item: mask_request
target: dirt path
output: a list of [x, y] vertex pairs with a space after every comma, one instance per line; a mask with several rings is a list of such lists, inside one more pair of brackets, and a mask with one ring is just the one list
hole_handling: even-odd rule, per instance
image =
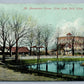
[[42, 76], [36, 76], [33, 74], [28, 74], [17, 72], [16, 72], [13, 70], [7, 69], [9, 68], [4, 68], [4, 67], [0, 65], [0, 81], [55, 81], [59, 80], [57, 81], [61, 80], [65, 80], [63, 79], [58, 78], [56, 79], [50, 78]]

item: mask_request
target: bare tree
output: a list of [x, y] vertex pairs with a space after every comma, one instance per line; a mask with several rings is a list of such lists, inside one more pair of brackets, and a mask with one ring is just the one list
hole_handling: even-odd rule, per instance
[[84, 54], [84, 36], [83, 38], [83, 56]]
[[22, 39], [21, 38], [20, 45], [24, 45], [29, 47], [30, 49], [30, 55], [31, 57], [32, 48], [31, 47], [33, 46], [35, 38], [35, 32], [34, 28], [29, 28], [28, 31], [27, 35]]
[[23, 40], [19, 42], [22, 42], [19, 44], [23, 45], [24, 43], [24, 45], [29, 47], [30, 49], [30, 55], [31, 57], [32, 48], [31, 48], [35, 42], [34, 42], [36, 34], [35, 28], [36, 26], [36, 21], [30, 16], [28, 19], [27, 23], [28, 27], [28, 32], [26, 36], [22, 39]]
[[28, 19], [28, 26], [29, 26], [27, 38], [28, 43], [27, 43], [30, 48], [30, 55], [31, 57], [32, 48], [31, 47], [33, 46], [35, 38], [35, 33], [36, 21], [30, 16]]
[[82, 39], [81, 43], [79, 38], [78, 42], [81, 44], [82, 44], [82, 49], [83, 53], [82, 51], [81, 54], [84, 55], [84, 36], [84, 32], [81, 33]]
[[37, 26], [36, 30], [35, 28], [36, 32], [36, 38], [35, 42], [36, 40], [36, 45], [39, 46], [43, 45], [43, 41], [42, 36], [43, 38], [42, 31], [42, 26]]
[[58, 56], [59, 44], [59, 38], [60, 32], [60, 28], [59, 27], [56, 29], [56, 33], [54, 37], [56, 49], [57, 51], [57, 58], [58, 60]]
[[22, 38], [26, 33], [27, 35], [27, 32], [25, 24], [25, 20], [23, 19], [26, 19], [22, 16], [17, 14], [15, 15], [11, 18], [11, 19], [10, 23], [9, 23], [11, 27], [11, 29], [12, 27], [14, 32], [15, 38], [15, 40], [16, 44], [15, 42], [16, 46], [16, 50], [15, 61], [18, 61], [18, 43], [21, 37]]
[[[34, 30], [36, 30], [35, 39], [35, 43], [37, 47], [39, 47], [43, 45], [43, 42], [42, 35], [43, 37], [42, 32], [42, 26], [36, 26], [38, 27]], [[40, 54], [40, 47], [38, 51], [39, 52], [38, 55]]]
[[7, 14], [3, 12], [1, 12], [0, 15], [0, 29], [1, 33], [0, 31], [1, 35], [0, 34], [1, 41], [0, 42], [2, 46], [2, 52], [3, 58], [3, 62], [5, 62], [5, 51], [7, 38], [8, 36], [7, 35], [8, 29], [7, 31], [8, 24], [7, 23], [9, 19], [9, 18], [8, 14]]
[[75, 41], [75, 37], [77, 33], [75, 28], [73, 27], [71, 31], [72, 36], [71, 40], [72, 38], [72, 54], [74, 57], [75, 50], [74, 52]]
[[11, 52], [13, 45], [14, 47], [15, 43], [14, 33], [11, 27], [10, 29], [7, 33], [8, 36], [6, 45], [9, 46], [8, 49], [10, 53], [10, 58], [12, 55], [12, 50]]
[[33, 29], [31, 29], [29, 34], [28, 37], [28, 42], [30, 49], [30, 57], [31, 55], [32, 49], [31, 48], [34, 42], [34, 40], [35, 34]]
[[42, 33], [43, 37], [42, 35], [44, 45], [45, 47], [45, 55], [48, 55], [48, 46], [49, 40], [51, 33], [51, 29], [50, 31], [51, 27], [50, 29], [49, 25], [45, 25], [44, 27], [43, 25], [42, 31], [43, 35]]

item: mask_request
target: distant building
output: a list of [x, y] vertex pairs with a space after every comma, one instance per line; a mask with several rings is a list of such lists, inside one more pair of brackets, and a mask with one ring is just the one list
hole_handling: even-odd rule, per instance
[[[27, 56], [30, 52], [30, 50], [26, 47], [18, 47], [18, 53], [22, 55], [26, 55], [27, 53]], [[8, 52], [10, 51], [8, 46], [7, 48], [6, 46], [5, 50], [5, 54], [9, 54], [7, 55], [11, 54]], [[16, 52], [16, 47], [12, 47], [11, 52], [13, 54], [17, 53]], [[3, 47], [0, 47], [0, 54], [2, 54], [2, 51]]]
[[[69, 34], [65, 34], [67, 35], [63, 37], [59, 37], [58, 39], [58, 43], [60, 47], [61, 52], [59, 53], [64, 54], [66, 55], [67, 54], [72, 54], [72, 48], [74, 45], [74, 49], [75, 53], [78, 53], [83, 54], [84, 50], [83, 52], [84, 48], [84, 37], [78, 36], [73, 36], [71, 33], [67, 33]], [[73, 46], [72, 44], [73, 42]]]
[[[28, 54], [30, 52], [28, 48], [26, 47], [18, 47], [18, 53], [21, 54]], [[11, 50], [14, 55], [16, 52], [16, 47], [12, 47], [12, 49]]]

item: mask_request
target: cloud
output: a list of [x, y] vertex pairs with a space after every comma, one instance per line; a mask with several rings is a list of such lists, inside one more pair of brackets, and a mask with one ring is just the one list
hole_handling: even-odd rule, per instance
[[[84, 20], [81, 18], [80, 18], [76, 19], [76, 20], [72, 22], [70, 21], [66, 21], [66, 20], [62, 23], [60, 24], [62, 24], [61, 27], [59, 23], [60, 30], [62, 31], [62, 32], [60, 36], [66, 36], [66, 34], [70, 32], [71, 33], [72, 31], [76, 32], [77, 32], [78, 35], [82, 35], [80, 34], [84, 32]], [[74, 30], [75, 30], [75, 31], [74, 31]]]

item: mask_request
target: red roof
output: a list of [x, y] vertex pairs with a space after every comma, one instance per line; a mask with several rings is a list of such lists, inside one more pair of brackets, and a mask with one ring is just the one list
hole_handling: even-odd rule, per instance
[[[23, 52], [21, 53], [29, 52], [29, 49], [26, 47], [18, 47], [18, 52], [20, 53]], [[14, 52], [16, 52], [16, 47], [12, 47], [11, 51]]]
[[66, 34], [69, 35], [73, 35], [70, 33]]
[[[33, 46], [30, 48], [37, 48], [37, 46]], [[38, 47], [41, 48], [45, 48], [42, 46]]]

